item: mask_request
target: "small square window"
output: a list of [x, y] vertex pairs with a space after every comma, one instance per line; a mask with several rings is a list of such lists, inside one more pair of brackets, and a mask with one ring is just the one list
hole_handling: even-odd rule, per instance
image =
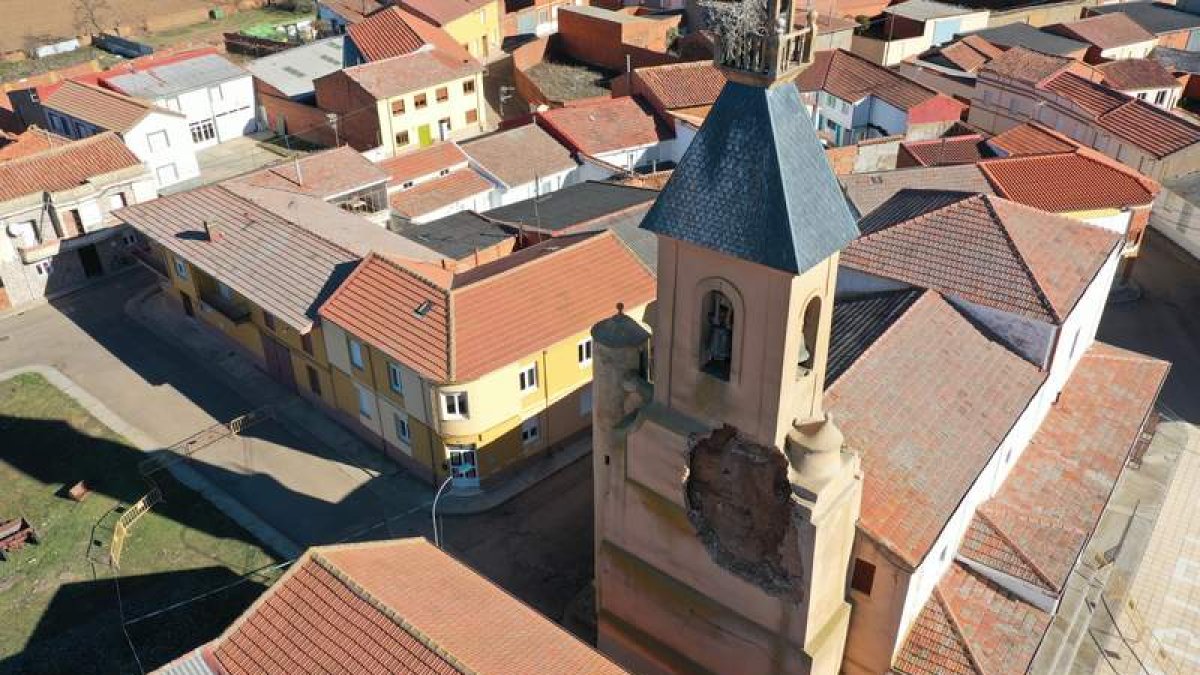
[[351, 364], [356, 368], [360, 370], [364, 368], [363, 352], [361, 343], [353, 339], [349, 339], [348, 344], [350, 360]]
[[406, 131], [400, 131], [395, 136], [395, 144], [398, 146], [405, 146], [409, 144], [410, 140], [409, 133]]
[[577, 361], [580, 367], [585, 367], [591, 364], [592, 360], [592, 351], [593, 345], [592, 338], [589, 337], [578, 343], [577, 348]]
[[529, 392], [537, 389], [538, 385], [538, 379], [537, 364], [535, 363], [524, 367], [519, 374], [519, 390], [523, 393]]
[[469, 416], [468, 409], [467, 392], [442, 393], [443, 415], [443, 419], [462, 419]]
[[401, 187], [402, 190], [406, 190], [411, 188], [415, 185], [414, 181], [409, 180], [404, 182]]
[[437, 102], [446, 102], [448, 99], [448, 88], [444, 87], [440, 87], [435, 90], [435, 98]]
[[405, 111], [405, 102], [402, 98], [393, 101], [391, 105], [392, 115], [402, 115]]
[[427, 105], [427, 98], [426, 94], [422, 93], [414, 96], [414, 107], [417, 109], [424, 109]]
[[464, 81], [462, 89], [464, 94], [470, 94], [475, 92], [475, 82], [473, 79]]
[[869, 596], [873, 586], [873, 581], [876, 569], [872, 563], [856, 558], [854, 564], [851, 586], [853, 590], [863, 593]]
[[394, 427], [397, 438], [405, 443], [409, 443], [411, 438], [409, 424], [405, 415], [394, 413]]
[[52, 271], [53, 265], [51, 260], [47, 259], [39, 262], [35, 264], [35, 269], [38, 275], [44, 276], [48, 275]]
[[528, 445], [537, 441], [540, 436], [540, 426], [538, 417], [533, 417], [524, 421], [521, 426], [521, 437], [523, 445]]
[[477, 123], [478, 119], [478, 113], [476, 109], [468, 109], [465, 114], [465, 119], [468, 124], [472, 124]]
[[402, 373], [400, 367], [393, 363], [388, 363], [388, 370], [389, 388], [395, 393], [403, 395], [403, 390]]

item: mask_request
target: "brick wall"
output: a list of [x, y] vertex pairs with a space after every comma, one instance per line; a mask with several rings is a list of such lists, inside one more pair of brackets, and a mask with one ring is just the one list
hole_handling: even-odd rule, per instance
[[310, 143], [332, 147], [335, 143], [333, 131], [329, 126], [325, 111], [318, 108], [291, 100], [269, 85], [255, 79], [254, 83], [259, 105], [266, 115], [268, 127], [271, 131], [288, 133]]
[[355, 84], [342, 70], [320, 78], [315, 81], [317, 102], [316, 108], [320, 109], [323, 120], [325, 111], [339, 114], [339, 131], [341, 141], [360, 151], [370, 150], [380, 145], [379, 116], [375, 99]]
[[673, 28], [677, 28], [682, 17], [676, 16], [667, 20], [652, 20], [624, 23], [565, 10], [559, 13], [559, 39], [564, 54], [583, 62], [611, 70], [622, 71], [626, 66], [626, 56], [630, 57], [632, 67], [638, 67], [678, 62], [677, 58], [665, 53], [668, 46], [668, 34]]

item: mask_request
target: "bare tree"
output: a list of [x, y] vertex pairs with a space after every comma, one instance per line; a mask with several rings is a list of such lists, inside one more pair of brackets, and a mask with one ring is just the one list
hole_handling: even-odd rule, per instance
[[108, 26], [112, 24], [113, 10], [109, 4], [108, 0], [73, 0], [74, 14], [74, 25], [79, 34], [94, 35], [102, 33]]
[[704, 10], [705, 22], [717, 36], [724, 54], [737, 62], [740, 50], [748, 49], [756, 41], [748, 38], [764, 38], [771, 26], [767, 0], [701, 0], [700, 5]]

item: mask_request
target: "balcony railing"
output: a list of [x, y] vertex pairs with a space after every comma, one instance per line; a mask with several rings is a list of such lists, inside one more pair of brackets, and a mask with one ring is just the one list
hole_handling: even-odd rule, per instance
[[730, 40], [728, 45], [724, 39], [718, 41], [716, 62], [722, 67], [773, 80], [804, 64], [810, 53], [808, 42], [812, 34], [810, 27], [804, 27], [787, 33], [758, 35], [749, 34]]

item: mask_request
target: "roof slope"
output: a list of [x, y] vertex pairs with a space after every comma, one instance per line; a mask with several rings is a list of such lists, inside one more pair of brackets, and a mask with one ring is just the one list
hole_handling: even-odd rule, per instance
[[714, 104], [726, 81], [726, 77], [712, 61], [697, 61], [639, 68], [634, 71], [649, 92], [667, 110]]
[[861, 451], [864, 479], [860, 528], [914, 568], [924, 559], [961, 500], [1045, 379], [1039, 369], [988, 337], [938, 293], [926, 292], [827, 390], [826, 405], [844, 433], [847, 446]]
[[494, 186], [474, 169], [464, 168], [394, 193], [389, 198], [389, 203], [392, 209], [401, 216], [407, 218], [416, 218], [466, 199], [491, 191]]
[[1182, 86], [1169, 71], [1157, 60], [1149, 58], [1126, 59], [1099, 64], [1095, 67], [1103, 76], [1103, 83], [1112, 88], [1124, 91], [1170, 88]]
[[147, 99], [155, 99], [175, 96], [182, 93], [215, 85], [249, 75], [246, 70], [217, 54], [202, 54], [195, 57], [108, 76], [100, 78], [105, 85], [126, 95]]
[[872, 173], [849, 174], [838, 177], [846, 192], [847, 198], [858, 213], [865, 216], [881, 206], [903, 189], [921, 189], [937, 186], [939, 190], [991, 194], [993, 190], [983, 173], [973, 164], [951, 166], [919, 167]]
[[483, 215], [491, 220], [522, 227], [546, 231], [561, 232], [571, 231], [583, 226], [596, 230], [599, 224], [617, 215], [647, 204], [657, 198], [658, 192], [654, 190], [605, 182], [589, 181], [574, 184], [539, 197], [527, 199], [487, 211]]
[[422, 538], [312, 548], [240, 618], [206, 648], [213, 659], [231, 675], [248, 675], [267, 672], [374, 672], [448, 675], [460, 673], [499, 675], [539, 672], [624, 673], [611, 661]]
[[70, 143], [72, 140], [41, 128], [35, 125], [31, 125], [22, 132], [15, 134], [8, 134], [0, 129], [0, 162], [6, 161], [38, 153], [48, 149]]
[[1082, 53], [1087, 50], [1088, 44], [1050, 33], [1025, 23], [1011, 23], [968, 33], [982, 38], [994, 45], [1005, 48], [1020, 47], [1056, 56], [1069, 56]]
[[[437, 382], [470, 381], [579, 332], [613, 312], [618, 302], [633, 307], [653, 300], [655, 285], [653, 276], [613, 233], [603, 232], [555, 237], [492, 262], [457, 273], [438, 267], [374, 255], [367, 258], [320, 310], [320, 315]], [[424, 312], [415, 311], [426, 302], [430, 303]]]
[[134, 167], [142, 167], [141, 162], [113, 132], [107, 132], [77, 141], [65, 141], [61, 145], [33, 154], [0, 163], [0, 202], [28, 195], [67, 190], [83, 185], [89, 180], [106, 174]]
[[442, 26], [491, 3], [494, 0], [400, 0], [404, 7], [438, 26]]
[[1056, 153], [1073, 152], [1082, 146], [1065, 135], [1034, 122], [1025, 122], [988, 139], [988, 143], [1009, 157]]
[[522, 126], [482, 136], [463, 143], [461, 148], [478, 166], [510, 188], [526, 184], [540, 178], [571, 170], [578, 166], [570, 151], [537, 124], [527, 124]]
[[401, 185], [408, 181], [438, 173], [443, 170], [450, 170], [467, 164], [468, 157], [455, 142], [439, 142], [427, 147], [398, 155], [378, 162], [376, 166], [389, 174], [389, 185]]
[[1083, 41], [1102, 49], [1115, 48], [1154, 40], [1155, 36], [1125, 14], [1119, 13], [1097, 15], [1066, 23], [1056, 25], [1049, 28], [1054, 32]]
[[343, 65], [344, 35], [338, 35], [288, 49], [282, 52], [258, 58], [247, 63], [245, 67], [257, 78], [289, 97], [311, 95], [314, 91], [314, 80], [341, 69]]
[[804, 272], [846, 246], [856, 235], [854, 221], [795, 87], [782, 86], [766, 89], [730, 82], [726, 85], [713, 108], [643, 222], [643, 229], [790, 273]]
[[1062, 323], [1119, 242], [1119, 234], [992, 196], [917, 190], [903, 191], [858, 223], [863, 235], [844, 250], [841, 263], [868, 273], [943, 292], [977, 304], [1050, 323]]
[[839, 297], [834, 304], [826, 376], [826, 388], [833, 384], [925, 291], [918, 289], [909, 289], [849, 297]]
[[798, 75], [795, 81], [798, 89], [803, 92], [822, 90], [847, 102], [854, 103], [869, 95], [873, 95], [902, 110], [907, 110], [919, 104], [939, 96], [938, 92], [917, 83], [892, 70], [874, 63], [856, 54], [840, 49], [816, 52], [812, 65]]
[[309, 195], [323, 199], [328, 199], [386, 181], [388, 176], [380, 167], [368, 160], [350, 146], [342, 146], [295, 159], [281, 161], [271, 166], [230, 179], [226, 183], [241, 184]]
[[1160, 189], [1157, 183], [1094, 151], [1082, 149], [1075, 152], [988, 160], [978, 164], [1001, 197], [1047, 211], [1059, 213], [1092, 209], [1148, 205], [1153, 202]]
[[[416, 52], [369, 62], [344, 69], [340, 72], [378, 100], [384, 99], [464, 78], [483, 71], [479, 62], [470, 57], [460, 58], [442, 49], [433, 49]], [[335, 77], [337, 72], [325, 77]]]
[[901, 152], [905, 153], [920, 165], [927, 166], [973, 164], [988, 156], [985, 152], [986, 147], [982, 135], [972, 134], [919, 141], [901, 142]]
[[624, 149], [654, 144], [671, 137], [670, 131], [662, 126], [655, 116], [633, 97], [625, 96], [574, 106], [551, 109], [538, 114], [538, 118], [548, 131], [577, 152], [593, 156]]
[[431, 41], [428, 38], [430, 30], [438, 30], [420, 18], [393, 5], [347, 27], [347, 34], [357, 49], [367, 61], [375, 61], [412, 53], [422, 48]]
[[93, 85], [69, 80], [61, 82], [56, 91], [43, 101], [44, 106], [90, 123], [102, 129], [121, 133], [128, 132], [150, 113], [157, 113], [179, 117], [183, 115], [119, 93]]
[[1071, 59], [1024, 48], [1018, 45], [1013, 47], [990, 61], [980, 69], [980, 73], [989, 73], [997, 76], [1030, 84], [1039, 83], [1061, 72], [1070, 67]]
[[1086, 9], [1091, 13], [1099, 14], [1118, 13], [1126, 15], [1148, 31], [1157, 35], [1200, 28], [1200, 16], [1157, 2], [1131, 2], [1099, 6], [1091, 6]]

